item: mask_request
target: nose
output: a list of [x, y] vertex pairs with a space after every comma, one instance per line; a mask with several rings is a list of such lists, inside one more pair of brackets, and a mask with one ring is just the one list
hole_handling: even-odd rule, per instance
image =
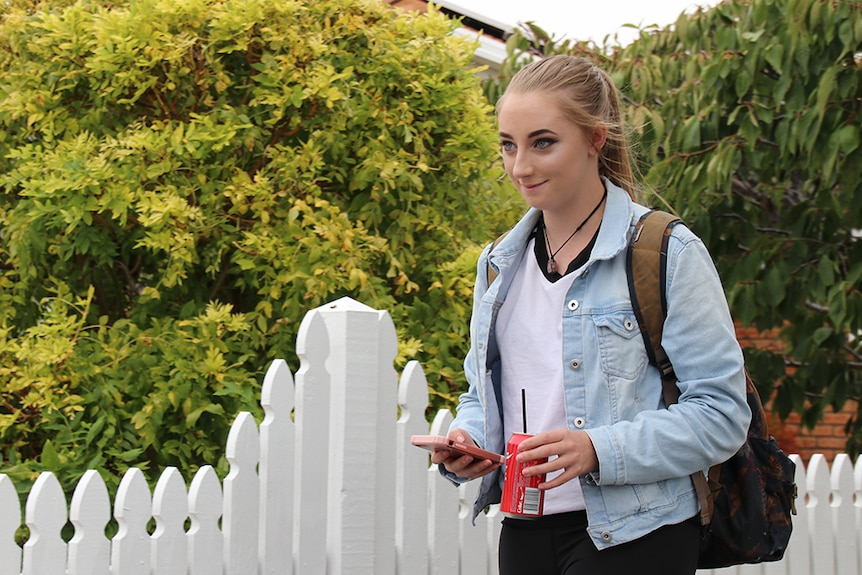
[[511, 165], [510, 176], [515, 179], [520, 179], [528, 176], [532, 174], [533, 168], [528, 156], [525, 152], [518, 150], [513, 159]]

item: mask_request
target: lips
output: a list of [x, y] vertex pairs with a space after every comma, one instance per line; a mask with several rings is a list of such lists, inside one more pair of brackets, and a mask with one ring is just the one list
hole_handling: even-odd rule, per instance
[[523, 190], [528, 191], [533, 191], [537, 189], [547, 181], [540, 181], [542, 182], [528, 183], [521, 182], [521, 186]]

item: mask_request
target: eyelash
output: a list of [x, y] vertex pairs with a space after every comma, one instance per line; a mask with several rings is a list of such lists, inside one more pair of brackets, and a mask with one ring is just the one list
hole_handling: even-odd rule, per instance
[[[545, 150], [557, 142], [557, 140], [549, 138], [540, 138], [533, 143], [533, 146], [539, 150]], [[504, 152], [512, 151], [514, 147], [513, 142], [509, 141], [501, 141], [501, 147]]]

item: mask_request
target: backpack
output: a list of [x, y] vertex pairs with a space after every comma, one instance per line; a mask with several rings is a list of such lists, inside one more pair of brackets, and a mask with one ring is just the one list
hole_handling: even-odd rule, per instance
[[[795, 463], [784, 454], [768, 431], [765, 412], [755, 385], [745, 369], [747, 399], [752, 415], [745, 443], [730, 459], [709, 469], [707, 474], [697, 472], [691, 475], [700, 503], [701, 538], [698, 569], [713, 569], [746, 563], [755, 563], [780, 560], [785, 553], [792, 531], [791, 515], [796, 514]], [[661, 372], [663, 397], [667, 406], [676, 403], [680, 394], [672, 365], [661, 345], [661, 340], [666, 310], [666, 281], [667, 243], [674, 226], [681, 223], [680, 219], [664, 212], [650, 211], [639, 219], [629, 244], [626, 264], [630, 296], [650, 362]], [[498, 275], [488, 264], [487, 276], [489, 286]], [[491, 250], [506, 236], [505, 232], [493, 242]]]
[[[768, 431], [764, 409], [756, 387], [745, 369], [747, 401], [752, 414], [745, 443], [730, 459], [709, 469], [707, 474], [697, 472], [691, 476], [701, 505], [702, 535], [698, 569], [711, 569], [746, 563], [755, 563], [781, 560], [786, 549], [792, 532], [791, 515], [796, 513], [795, 463], [784, 454]], [[663, 393], [666, 406], [676, 402], [679, 395], [673, 368], [660, 343], [666, 311], [666, 279], [667, 243], [674, 226], [682, 222], [678, 217], [659, 211], [651, 211], [640, 218], [630, 241], [627, 254], [627, 274], [632, 303], [650, 361], [661, 371]]]

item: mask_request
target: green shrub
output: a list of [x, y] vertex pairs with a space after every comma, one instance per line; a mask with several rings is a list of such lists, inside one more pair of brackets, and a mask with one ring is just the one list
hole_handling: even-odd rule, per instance
[[462, 370], [477, 249], [509, 225], [517, 213], [501, 212], [494, 121], [470, 62], [475, 44], [452, 36], [453, 23], [434, 11], [424, 16], [402, 16], [377, 0], [143, 0], [126, 3], [84, 1], [31, 7], [20, 1], [0, 7], [0, 394], [0, 444], [6, 472], [31, 479], [38, 470], [55, 469], [67, 485], [89, 467], [102, 469], [110, 483], [130, 464], [153, 471], [174, 464], [187, 473], [220, 457], [230, 422], [239, 410], [254, 410], [263, 373], [271, 359], [285, 357], [295, 371], [294, 343], [299, 324], [307, 310], [346, 295], [392, 314], [404, 345], [398, 360], [420, 359], [434, 394], [432, 409], [448, 404], [463, 386]]

